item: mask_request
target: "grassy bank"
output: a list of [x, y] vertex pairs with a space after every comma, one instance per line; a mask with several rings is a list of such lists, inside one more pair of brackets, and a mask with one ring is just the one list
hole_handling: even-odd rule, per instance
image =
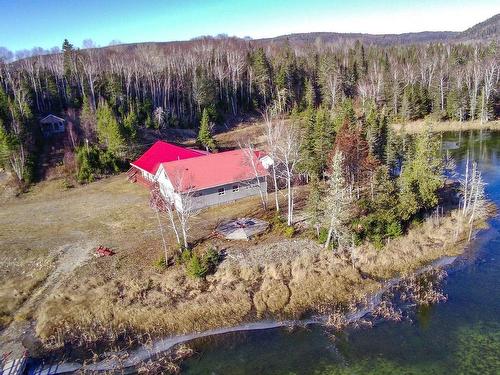
[[[341, 304], [356, 300], [380, 288], [384, 280], [402, 273], [408, 273], [444, 255], [456, 255], [463, 250], [468, 229], [456, 212], [412, 227], [407, 235], [392, 240], [380, 251], [368, 243], [354, 250], [355, 267], [345, 258], [325, 249], [303, 233], [286, 240], [280, 233], [270, 232], [251, 242], [231, 242], [209, 237], [221, 218], [249, 216], [270, 219], [273, 209], [263, 213], [257, 197], [203, 211], [193, 222], [192, 240], [206, 239], [197, 244], [196, 250], [201, 251], [212, 245], [225, 252], [225, 257], [215, 273], [204, 280], [195, 280], [187, 277], [183, 265], [176, 265], [163, 270], [156, 269], [154, 263], [162, 254], [161, 241], [154, 215], [148, 205], [148, 193], [142, 187], [128, 183], [124, 176], [117, 176], [85, 186], [67, 189], [53, 181], [37, 185], [27, 194], [2, 204], [0, 212], [0, 231], [2, 268], [0, 274], [0, 299], [3, 323], [8, 328], [0, 334], [0, 346], [8, 350], [8, 341], [19, 342], [20, 335], [34, 322], [36, 333], [49, 348], [58, 348], [66, 339], [82, 345], [102, 340], [111, 341], [136, 334], [166, 335], [199, 331], [267, 318], [297, 318], [326, 304]], [[117, 252], [113, 257], [95, 258], [90, 255], [98, 244], [108, 246]], [[297, 220], [301, 219], [307, 186], [297, 189]]]
[[363, 297], [381, 288], [383, 281], [396, 275], [409, 273], [434, 260], [446, 255], [457, 255], [463, 251], [468, 227], [456, 211], [444, 217], [430, 219], [410, 229], [408, 235], [392, 240], [383, 250], [377, 250], [368, 244], [354, 250], [356, 268], [346, 260], [310, 240], [303, 238], [266, 242], [246, 248], [231, 247], [216, 273], [201, 282], [187, 277], [181, 265], [175, 266], [161, 272], [154, 272], [150, 266], [139, 270], [119, 269], [90, 273], [87, 267], [97, 267], [94, 263], [80, 268], [73, 278], [42, 304], [36, 317], [36, 332], [49, 346], [58, 347], [65, 340], [75, 340], [79, 345], [104, 339], [111, 341], [125, 334], [130, 336], [137, 333], [156, 335], [168, 335], [199, 331], [271, 317], [279, 319], [300, 317], [326, 304], [345, 304]]
[[462, 122], [456, 121], [435, 121], [419, 120], [404, 124], [391, 124], [395, 130], [405, 132], [409, 134], [419, 133], [427, 129], [428, 123], [432, 124], [432, 130], [435, 132], [462, 131], [475, 130], [500, 130], [500, 121], [491, 121], [481, 124], [480, 120]]

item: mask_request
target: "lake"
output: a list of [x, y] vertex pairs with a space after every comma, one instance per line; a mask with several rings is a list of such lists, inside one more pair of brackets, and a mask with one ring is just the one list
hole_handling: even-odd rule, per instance
[[[481, 231], [471, 243], [465, 256], [450, 269], [444, 288], [449, 301], [423, 309], [407, 312], [411, 320], [400, 322], [381, 322], [370, 328], [349, 329], [333, 338], [319, 325], [296, 330], [276, 329], [229, 334], [191, 342], [197, 354], [182, 364], [183, 374], [319, 374], [500, 374], [500, 218], [494, 218], [489, 221], [489, 229]], [[500, 206], [500, 133], [483, 131], [443, 134], [443, 145], [455, 159], [459, 171], [464, 169], [466, 151], [470, 150], [471, 158], [477, 161], [487, 185], [486, 190], [490, 199]]]

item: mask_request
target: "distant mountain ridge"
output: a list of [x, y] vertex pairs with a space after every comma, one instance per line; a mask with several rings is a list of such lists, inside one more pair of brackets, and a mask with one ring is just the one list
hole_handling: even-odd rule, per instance
[[475, 25], [470, 28], [459, 34], [459, 39], [478, 40], [500, 40], [500, 13], [482, 22]]
[[320, 41], [324, 43], [339, 43], [359, 40], [361, 42], [367, 44], [373, 44], [382, 46], [412, 44], [440, 42], [456, 42], [500, 40], [500, 13], [462, 32], [444, 31], [428, 31], [397, 34], [375, 34], [353, 33], [322, 32], [300, 33], [277, 36], [277, 37], [258, 39], [258, 41], [267, 42], [281, 42], [287, 40], [292, 43], [306, 44]]
[[[351, 44], [357, 41], [367, 45], [374, 45], [383, 47], [390, 46], [435, 43], [486, 43], [491, 41], [500, 42], [500, 13], [461, 32], [447, 31], [427, 31], [396, 34], [341, 33], [335, 32], [320, 32], [298, 33], [258, 39], [229, 37], [225, 36], [202, 36], [184, 41], [146, 42], [126, 43], [100, 47], [94, 47], [101, 50], [107, 50], [111, 49], [117, 52], [131, 53], [141, 46], [155, 46], [161, 49], [170, 48], [189, 48], [203, 40], [221, 40], [228, 39], [241, 44], [250, 43], [254, 45], [279, 45], [286, 41], [294, 45], [307, 46], [317, 43], [328, 44]], [[39, 55], [52, 55], [50, 52], [23, 57], [18, 60]]]
[[[255, 45], [278, 45], [286, 41], [294, 45], [299, 45], [303, 46], [312, 45], [319, 42], [325, 44], [332, 44], [353, 43], [357, 41], [367, 45], [387, 46], [435, 43], [466, 43], [481, 42], [486, 43], [490, 41], [500, 41], [500, 13], [462, 32], [446, 31], [431, 31], [415, 32], [399, 34], [375, 34], [353, 33], [321, 32], [300, 33], [284, 35], [269, 38], [251, 39], [229, 38], [234, 40], [238, 43], [251, 43]], [[140, 46], [147, 45], [153, 45], [160, 48], [173, 47], [183, 47], [188, 48], [201, 40], [207, 39], [216, 40], [225, 38], [207, 36], [203, 36], [186, 41], [150, 42], [133, 43], [110, 46], [103, 49], [112, 48], [115, 50], [130, 53]]]
[[321, 32], [301, 33], [285, 35], [271, 38], [260, 39], [257, 41], [268, 42], [279, 42], [287, 40], [292, 43], [314, 43], [320, 41], [324, 43], [339, 43], [359, 40], [361, 42], [367, 44], [372, 44], [384, 46], [392, 45], [411, 44], [419, 43], [442, 42], [455, 40], [462, 33], [449, 31], [437, 32], [431, 32], [426, 31], [420, 32], [397, 34], [374, 34], [352, 33]]

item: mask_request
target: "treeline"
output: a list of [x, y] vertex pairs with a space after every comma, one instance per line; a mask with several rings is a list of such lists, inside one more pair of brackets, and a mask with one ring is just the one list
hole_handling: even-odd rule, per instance
[[[439, 191], [444, 185], [445, 165], [439, 137], [430, 133], [429, 129], [416, 137], [398, 133], [389, 126], [389, 118], [372, 103], [366, 109], [362, 116], [357, 116], [353, 99], [343, 99], [334, 113], [321, 107], [316, 109], [311, 106], [303, 111], [292, 111], [286, 123], [276, 118], [266, 121], [266, 141], [270, 156], [278, 163], [276, 172], [278, 185], [289, 186], [284, 181], [289, 180], [292, 184], [299, 180], [309, 182], [309, 193], [306, 208], [309, 223], [319, 241], [327, 247], [334, 245], [348, 250], [366, 239], [378, 247], [382, 247], [387, 239], [399, 236], [415, 221], [419, 221], [440, 202]], [[290, 189], [284, 189], [288, 199], [288, 226], [293, 226], [294, 192]], [[290, 135], [287, 130], [296, 128], [295, 135]], [[276, 198], [276, 209], [281, 211]]]
[[[279, 112], [303, 111], [310, 107], [335, 112], [345, 99], [352, 100], [357, 110], [365, 111], [373, 107], [390, 121], [411, 121], [432, 114], [437, 119], [469, 120], [478, 119], [485, 121], [498, 117], [498, 52], [496, 45], [438, 44], [388, 47], [366, 46], [360, 43], [335, 45], [317, 43], [308, 46], [285, 43], [277, 44], [229, 38], [225, 39], [207, 39], [161, 45], [150, 44], [77, 50], [66, 40], [62, 47], [62, 53], [29, 58], [8, 64], [0, 64], [1, 107], [3, 164], [11, 164], [19, 154], [30, 152], [36, 135], [36, 123], [33, 119], [48, 113], [60, 113], [73, 109], [80, 115], [76, 144], [83, 145], [84, 138], [101, 150], [110, 152], [116, 157], [148, 129], [163, 129], [173, 127], [197, 127], [204, 109], [211, 114], [211, 121], [216, 122], [225, 116], [260, 111], [272, 105]], [[81, 153], [88, 152], [87, 146]]]

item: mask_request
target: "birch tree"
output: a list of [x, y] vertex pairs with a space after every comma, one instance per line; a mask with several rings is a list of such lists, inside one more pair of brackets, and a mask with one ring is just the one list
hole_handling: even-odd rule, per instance
[[482, 98], [481, 105], [481, 123], [489, 121], [491, 113], [490, 102], [492, 95], [495, 91], [498, 84], [498, 63], [496, 59], [492, 59], [486, 63], [484, 69], [484, 84], [481, 97]]
[[182, 241], [178, 241], [185, 249], [189, 249], [189, 233], [192, 221], [193, 218], [198, 215], [199, 211], [196, 207], [195, 202], [195, 196], [196, 194], [190, 181], [191, 179], [189, 174], [184, 170], [179, 170], [168, 176], [176, 192], [177, 198], [172, 196], [172, 199], [178, 199], [176, 202], [172, 201], [172, 205], [175, 205], [175, 213], [179, 224]]
[[[164, 229], [161, 219], [161, 215], [160, 214], [167, 211], [167, 207], [169, 203], [165, 201], [165, 200], [161, 193], [160, 188], [158, 183], [155, 183], [152, 187], [150, 191], [150, 197], [149, 204], [153, 211], [155, 212], [158, 223], [160, 234], [162, 239], [165, 261], [166, 266], [169, 261], [169, 257], [167, 243], [165, 238]], [[175, 229], [175, 223], [173, 223], [174, 227]], [[177, 238], [179, 243], [178, 236]]]
[[272, 170], [272, 175], [274, 187], [275, 208], [278, 213], [280, 212], [279, 198], [278, 196], [279, 192], [277, 172], [278, 152], [277, 146], [281, 137], [280, 131], [283, 126], [277, 126], [273, 119], [273, 115], [270, 109], [268, 109], [263, 113], [264, 136], [266, 141], [267, 149], [269, 155], [273, 161]]
[[[250, 141], [244, 144], [240, 143], [239, 146], [243, 153], [244, 157], [243, 163], [251, 168], [256, 181], [260, 182], [263, 167], [258, 157], [258, 152]], [[259, 182], [259, 194], [263, 208], [263, 209], [267, 209], [267, 191], [263, 192], [261, 188]]]
[[328, 232], [327, 239], [324, 245], [325, 248], [329, 248], [332, 241], [336, 241], [339, 248], [348, 244], [350, 240], [350, 231], [348, 225], [348, 221], [351, 215], [350, 211], [351, 199], [352, 195], [344, 177], [343, 164], [343, 156], [341, 152], [335, 152], [331, 164], [324, 206], [325, 215], [328, 221]]
[[301, 156], [300, 150], [301, 148], [301, 138], [299, 128], [294, 124], [284, 124], [286, 123], [282, 120], [275, 125], [279, 128], [275, 131], [281, 135], [276, 141], [276, 159], [280, 167], [279, 173], [286, 182], [287, 210], [287, 225], [291, 226], [293, 223], [294, 201], [293, 182]]

